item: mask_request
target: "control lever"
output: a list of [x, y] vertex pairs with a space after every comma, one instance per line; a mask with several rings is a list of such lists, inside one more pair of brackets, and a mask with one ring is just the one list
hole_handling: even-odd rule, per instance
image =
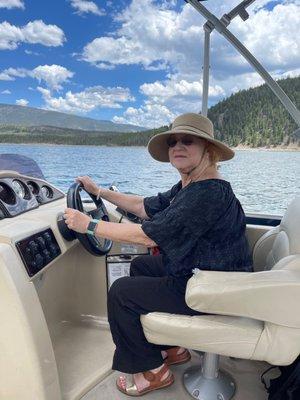
[[63, 217], [64, 213], [62, 212], [58, 214], [57, 220], [57, 224], [59, 231], [65, 240], [70, 241], [72, 241], [76, 239], [75, 232], [70, 229], [67, 226]]

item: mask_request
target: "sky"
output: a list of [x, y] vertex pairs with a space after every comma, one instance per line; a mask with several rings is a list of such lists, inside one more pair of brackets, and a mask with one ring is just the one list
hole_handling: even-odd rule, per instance
[[[182, 0], [94, 0], [0, 0], [0, 103], [15, 104], [69, 113], [92, 118], [153, 128], [168, 124], [178, 115], [184, 112], [197, 112], [201, 111], [204, 19], [193, 7]], [[256, 0], [247, 10], [251, 18], [244, 22], [239, 16], [232, 21], [229, 28], [263, 65], [274, 79], [300, 75], [300, 0], [286, 0], [280, 1]], [[263, 83], [259, 76], [238, 53], [217, 31], [213, 31], [211, 38], [211, 54], [209, 92], [209, 107], [239, 90], [257, 86]], [[240, 0], [208, 0], [202, 4], [219, 18], [238, 4]]]

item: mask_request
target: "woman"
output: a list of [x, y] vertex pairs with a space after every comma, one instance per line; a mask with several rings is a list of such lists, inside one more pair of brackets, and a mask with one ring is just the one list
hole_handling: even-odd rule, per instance
[[[187, 349], [155, 345], [147, 342], [140, 321], [140, 315], [155, 311], [191, 315], [199, 314], [185, 304], [185, 288], [194, 268], [210, 270], [237, 271], [252, 271], [252, 262], [245, 234], [245, 217], [241, 206], [234, 194], [229, 183], [223, 179], [217, 168], [217, 162], [231, 159], [235, 154], [229, 147], [214, 138], [212, 124], [209, 119], [198, 114], [188, 113], [174, 119], [171, 130], [159, 134], [150, 139], [148, 149], [152, 157], [158, 161], [170, 162], [178, 171], [182, 179], [168, 191], [152, 197], [145, 198], [110, 191], [96, 186], [89, 177], [78, 177], [88, 192], [96, 194], [120, 207], [141, 217], [145, 221], [141, 224], [119, 224], [101, 221], [96, 226], [94, 235], [117, 241], [143, 244], [149, 247], [160, 246], [161, 256], [143, 256], [135, 258], [131, 265], [130, 277], [124, 277], [115, 281], [108, 294], [108, 317], [114, 342], [116, 346], [112, 368], [133, 375], [131, 384], [123, 375], [117, 381], [118, 389], [128, 395], [138, 396], [173, 383], [174, 377], [169, 369], [169, 365], [188, 361], [191, 357]], [[65, 215], [67, 225], [72, 229], [82, 233], [86, 233], [89, 223], [89, 217], [75, 210], [67, 209]]]

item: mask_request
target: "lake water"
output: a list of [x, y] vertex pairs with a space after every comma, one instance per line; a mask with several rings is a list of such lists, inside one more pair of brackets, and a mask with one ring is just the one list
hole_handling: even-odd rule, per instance
[[[108, 188], [113, 182], [122, 192], [135, 193], [145, 196], [154, 195], [158, 192], [167, 190], [180, 179], [176, 170], [167, 163], [157, 162], [150, 157], [145, 147], [113, 147], [79, 146], [25, 145], [4, 144], [0, 146], [0, 153], [13, 153], [25, 155], [34, 159], [39, 165], [48, 181], [65, 192], [77, 175], [89, 175], [100, 185]], [[221, 172], [224, 178], [229, 181], [246, 212], [282, 215], [288, 204], [295, 196], [300, 194], [300, 152], [256, 150], [238, 150], [234, 159], [221, 164]]]

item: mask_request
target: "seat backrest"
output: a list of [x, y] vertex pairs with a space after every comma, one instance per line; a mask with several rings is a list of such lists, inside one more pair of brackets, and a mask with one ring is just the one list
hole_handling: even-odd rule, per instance
[[[279, 226], [273, 229], [261, 237], [256, 244], [253, 252], [254, 264], [261, 270], [264, 262], [264, 269], [296, 269], [300, 270], [300, 197], [296, 197], [288, 207]], [[293, 362], [300, 353], [300, 329], [297, 329], [265, 322], [265, 326], [255, 351], [259, 353], [263, 351], [265, 355], [264, 359], [272, 364], [281, 365], [287, 365]], [[295, 304], [294, 309], [295, 314], [299, 312], [299, 304]]]
[[291, 202], [286, 211], [279, 226], [269, 231], [260, 238], [254, 246], [253, 255], [254, 265], [256, 270], [277, 268], [278, 262], [291, 255], [295, 255], [300, 254], [300, 195]]

